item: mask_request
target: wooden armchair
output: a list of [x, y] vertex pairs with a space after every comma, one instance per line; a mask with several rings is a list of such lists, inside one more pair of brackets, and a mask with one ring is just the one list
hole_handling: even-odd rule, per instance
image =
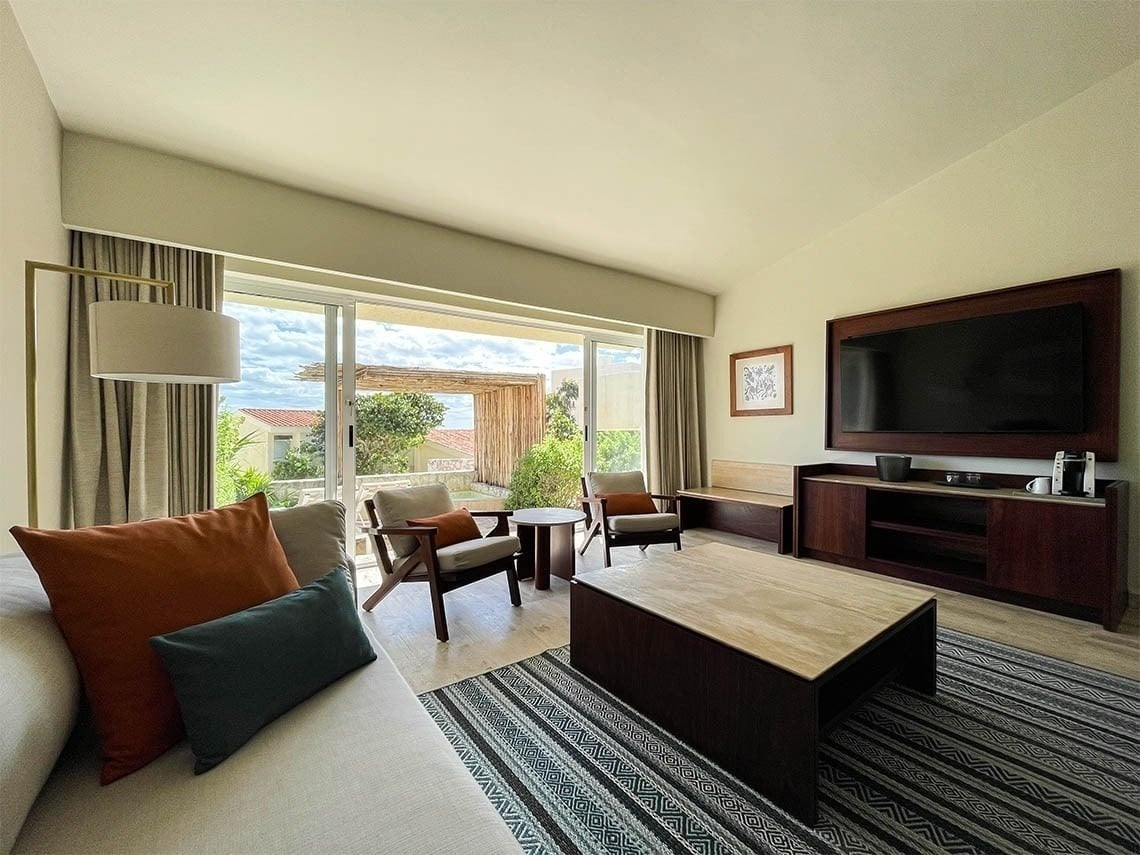
[[640, 471], [613, 473], [588, 473], [582, 480], [583, 496], [581, 500], [582, 509], [586, 516], [586, 535], [579, 549], [579, 554], [584, 554], [595, 535], [601, 535], [604, 553], [604, 566], [611, 567], [611, 548], [636, 545], [643, 551], [651, 544], [672, 543], [676, 552], [681, 549], [680, 538], [681, 530], [679, 517], [676, 512], [677, 496], [649, 493], [653, 500], [664, 504], [664, 512], [615, 515], [608, 510], [605, 494], [624, 493], [646, 493], [644, 477]]
[[[448, 634], [443, 599], [445, 593], [501, 572], [506, 573], [511, 603], [516, 607], [521, 603], [514, 559], [520, 551], [519, 538], [509, 534], [508, 511], [471, 511], [473, 517], [494, 517], [498, 520], [493, 530], [481, 539], [436, 548], [436, 527], [408, 525], [407, 520], [434, 516], [454, 509], [448, 492], [441, 483], [378, 492], [364, 504], [371, 523], [368, 532], [382, 569], [381, 585], [362, 605], [369, 612], [401, 582], [428, 582], [437, 638], [447, 642]], [[390, 555], [384, 537], [391, 544], [394, 557]]]

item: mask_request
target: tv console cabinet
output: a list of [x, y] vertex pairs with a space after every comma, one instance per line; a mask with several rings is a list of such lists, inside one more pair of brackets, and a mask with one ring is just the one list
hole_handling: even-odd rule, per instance
[[988, 475], [998, 485], [989, 490], [936, 483], [942, 472], [916, 470], [907, 483], [882, 482], [874, 474], [874, 467], [832, 464], [796, 467], [793, 555], [808, 557], [1101, 623], [1107, 629], [1116, 630], [1126, 605], [1128, 482], [1098, 481], [1097, 498], [1034, 495], [1024, 491], [1029, 475]]

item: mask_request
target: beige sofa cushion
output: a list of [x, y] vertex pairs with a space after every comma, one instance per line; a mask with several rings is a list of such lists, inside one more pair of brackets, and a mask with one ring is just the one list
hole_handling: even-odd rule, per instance
[[378, 660], [345, 677], [267, 726], [227, 761], [206, 774], [195, 777], [189, 745], [183, 742], [143, 769], [106, 787], [98, 786], [98, 757], [93, 743], [71, 745], [35, 803], [16, 842], [14, 852], [125, 853], [314, 853], [443, 853], [466, 852], [508, 853], [521, 851], [508, 828], [382, 649], [377, 646]]
[[[405, 527], [409, 519], [431, 517], [454, 510], [450, 495], [445, 485], [438, 483], [397, 489], [380, 490], [375, 493], [373, 498], [382, 526], [393, 527]], [[416, 549], [418, 542], [414, 536], [391, 536], [389, 540], [395, 553], [401, 557], [409, 555]]]
[[355, 565], [346, 552], [346, 522], [345, 507], [340, 501], [330, 500], [284, 509], [270, 510], [271, 523], [299, 584], [303, 586], [320, 578], [337, 566], [348, 567], [351, 586], [355, 592]]
[[22, 554], [0, 555], [0, 852], [8, 852], [27, 814], [75, 724], [80, 698], [80, 681], [74, 662], [50, 611], [50, 604], [35, 572]]

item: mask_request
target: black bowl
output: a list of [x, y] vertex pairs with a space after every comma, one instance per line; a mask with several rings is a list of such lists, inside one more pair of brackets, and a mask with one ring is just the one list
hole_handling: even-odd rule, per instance
[[911, 462], [911, 457], [902, 455], [876, 455], [876, 466], [879, 479], [885, 482], [906, 482], [909, 477]]

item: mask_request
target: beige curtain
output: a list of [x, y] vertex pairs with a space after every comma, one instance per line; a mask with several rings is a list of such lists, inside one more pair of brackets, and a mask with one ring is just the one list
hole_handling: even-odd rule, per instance
[[[102, 380], [89, 376], [88, 304], [105, 299], [162, 300], [156, 289], [84, 277], [71, 277], [66, 466], [72, 525], [79, 526], [122, 522], [203, 510], [213, 505], [214, 388], [209, 386], [148, 384]], [[214, 310], [220, 306], [223, 260], [221, 256], [118, 238], [72, 231], [71, 263], [78, 266], [175, 282], [166, 301]]]
[[696, 337], [652, 329], [647, 330], [646, 362], [646, 409], [648, 478], [651, 491], [669, 494], [687, 486], [699, 486], [704, 480], [704, 447], [701, 380], [701, 340]]

